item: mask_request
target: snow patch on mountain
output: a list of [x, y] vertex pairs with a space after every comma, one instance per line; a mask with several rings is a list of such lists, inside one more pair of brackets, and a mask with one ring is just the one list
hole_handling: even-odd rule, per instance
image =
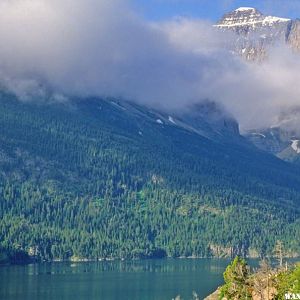
[[265, 135], [261, 133], [255, 133], [257, 132], [253, 133], [252, 134], [252, 135], [257, 136], [264, 138], [266, 138], [266, 135]]
[[239, 12], [250, 11], [255, 11], [255, 8], [251, 7], [241, 7], [235, 10], [235, 11]]
[[277, 22], [287, 22], [291, 21], [291, 19], [278, 17], [270, 16], [266, 16], [263, 21], [263, 24], [273, 24]]
[[246, 26], [250, 26], [254, 28], [256, 27], [263, 26], [271, 26], [275, 24], [276, 23], [286, 23], [292, 20], [289, 19], [276, 17], [270, 16], [268, 16], [264, 18], [259, 20], [255, 19], [240, 19], [239, 18], [240, 22], [237, 22], [233, 20], [230, 23], [228, 19], [226, 23], [214, 25], [216, 27], [222, 28], [231, 27]]
[[298, 154], [300, 154], [300, 147], [299, 143], [300, 141], [298, 140], [292, 140], [291, 148]]
[[176, 123], [172, 117], [170, 115], [168, 119], [171, 123], [172, 123], [176, 125]]

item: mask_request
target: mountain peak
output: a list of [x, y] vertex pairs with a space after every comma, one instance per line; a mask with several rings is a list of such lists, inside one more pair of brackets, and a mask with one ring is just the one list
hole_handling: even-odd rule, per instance
[[252, 11], [256, 11], [256, 9], [252, 7], [240, 7], [236, 9], [235, 12], [243, 12], [248, 11], [246, 12]]
[[238, 54], [247, 60], [261, 61], [265, 59], [267, 56], [268, 47], [278, 42], [286, 43], [288, 41], [296, 49], [300, 49], [300, 23], [295, 22], [290, 19], [273, 16], [265, 15], [255, 8], [251, 7], [240, 7], [224, 15], [220, 21], [214, 26], [222, 31], [231, 31], [237, 34], [237, 39], [233, 48], [233, 52]]
[[217, 27], [230, 28], [237, 28], [244, 27], [251, 28], [264, 27], [268, 27], [272, 26], [276, 24], [287, 23], [292, 20], [286, 18], [282, 18], [264, 15], [260, 11], [255, 8], [249, 7], [240, 7], [231, 12], [224, 15], [222, 19], [218, 22]]

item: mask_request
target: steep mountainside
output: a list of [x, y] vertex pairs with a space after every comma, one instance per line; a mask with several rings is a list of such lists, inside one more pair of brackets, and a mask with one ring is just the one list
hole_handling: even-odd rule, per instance
[[283, 120], [278, 124], [269, 128], [258, 130], [251, 130], [245, 134], [246, 138], [259, 148], [266, 151], [271, 153], [284, 160], [298, 164], [300, 163], [300, 133], [297, 124], [299, 124], [299, 110], [294, 110], [294, 112], [290, 112], [287, 116], [289, 118]]
[[205, 105], [205, 119], [202, 113], [185, 113], [180, 116], [159, 113], [137, 105], [112, 99], [76, 99], [64, 104], [40, 104], [20, 103], [12, 95], [2, 94], [0, 98], [0, 249], [16, 260], [28, 254], [47, 260], [77, 258], [141, 257], [184, 256], [261, 255], [272, 252], [276, 240], [281, 239], [291, 254], [299, 252], [300, 228], [299, 218], [300, 188], [300, 173], [299, 169], [257, 149], [239, 135], [237, 124], [228, 117], [220, 117], [215, 105]]
[[[235, 33], [236, 37], [233, 49], [235, 53], [250, 61], [260, 62], [266, 60], [271, 47], [280, 44], [290, 48], [297, 53], [300, 49], [300, 21], [264, 15], [255, 8], [245, 7], [241, 7], [225, 15], [215, 26], [221, 30], [228, 30]], [[299, 130], [297, 130], [300, 118], [299, 109], [297, 106], [280, 116], [280, 122], [270, 128], [257, 129], [251, 130], [245, 134], [246, 138], [259, 148], [272, 154], [286, 161], [300, 163], [300, 151], [298, 151], [298, 140], [300, 140], [300, 135]]]
[[265, 59], [268, 55], [269, 47], [280, 43], [282, 44], [286, 44], [294, 50], [299, 50], [300, 44], [300, 33], [299, 20], [290, 20], [290, 19], [264, 15], [255, 8], [245, 7], [241, 7], [225, 15], [215, 26], [221, 30], [230, 30], [237, 34], [236, 42], [234, 46], [235, 52], [248, 60], [260, 61]]
[[300, 20], [298, 19], [293, 21], [292, 21], [289, 26], [287, 34], [287, 38], [288, 46], [289, 44], [292, 48], [293, 49], [297, 51], [300, 51]]
[[[240, 135], [238, 123], [214, 103], [204, 102], [185, 111], [174, 113], [164, 113], [128, 102], [114, 99], [71, 99], [63, 103], [26, 103], [18, 101], [13, 95], [1, 92], [0, 99], [0, 262], [8, 258], [14, 261], [24, 260], [28, 255], [43, 260], [63, 259], [135, 258], [152, 257], [261, 255], [271, 254], [277, 240], [282, 240], [289, 255], [300, 254], [300, 169], [277, 158], [272, 154], [281, 153], [286, 156], [286, 147], [298, 154], [298, 136], [286, 134], [282, 131], [266, 133], [254, 132], [250, 133], [250, 140], [273, 155], [261, 150]], [[266, 17], [254, 9], [243, 8], [227, 15], [217, 26], [223, 30], [234, 30], [237, 35], [236, 49], [248, 59], [253, 59], [252, 51], [259, 42], [264, 49], [280, 38], [297, 49], [298, 23], [285, 19]], [[271, 136], [268, 145], [255, 137]]]

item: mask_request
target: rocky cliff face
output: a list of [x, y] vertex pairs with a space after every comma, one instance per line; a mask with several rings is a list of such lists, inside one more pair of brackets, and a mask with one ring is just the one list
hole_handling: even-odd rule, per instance
[[214, 102], [206, 101], [198, 104], [191, 107], [188, 111], [178, 115], [179, 119], [196, 130], [197, 131], [204, 131], [203, 135], [213, 138], [217, 138], [217, 136], [222, 135], [240, 136], [239, 125], [237, 121], [232, 117], [221, 107]]
[[300, 121], [300, 112], [298, 108], [293, 111], [289, 112], [289, 114], [284, 116], [281, 121], [277, 124], [271, 127], [260, 130], [252, 130], [247, 133], [246, 136], [249, 140], [259, 148], [263, 150], [271, 153], [284, 160], [294, 162], [300, 165], [300, 132], [299, 127]]
[[235, 52], [244, 58], [251, 61], [261, 61], [267, 58], [269, 48], [275, 45], [280, 44], [286, 45], [292, 47], [295, 51], [300, 51], [300, 20], [294, 20], [272, 16], [267, 16], [263, 14], [255, 8], [241, 7], [225, 15], [215, 26], [217, 28], [224, 31], [232, 31], [236, 34], [236, 38], [234, 48], [234, 52]]
[[300, 20], [298, 19], [293, 21], [292, 21], [288, 29], [287, 36], [287, 42], [292, 48], [294, 50], [298, 52], [300, 52]]

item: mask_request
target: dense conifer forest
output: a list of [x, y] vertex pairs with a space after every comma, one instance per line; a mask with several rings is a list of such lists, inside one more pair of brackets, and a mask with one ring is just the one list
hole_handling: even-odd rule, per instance
[[7, 94], [1, 94], [0, 103], [0, 261], [25, 262], [29, 255], [41, 260], [67, 259], [134, 258], [194, 256], [201, 257], [247, 255], [263, 256], [272, 254], [276, 241], [282, 240], [286, 255], [300, 254], [300, 226], [299, 209], [300, 199], [300, 169], [256, 149], [241, 138], [224, 134], [216, 139], [210, 139], [178, 126], [157, 123], [155, 113], [134, 105], [126, 108], [108, 99], [75, 99], [71, 102], [61, 103], [24, 103]]

